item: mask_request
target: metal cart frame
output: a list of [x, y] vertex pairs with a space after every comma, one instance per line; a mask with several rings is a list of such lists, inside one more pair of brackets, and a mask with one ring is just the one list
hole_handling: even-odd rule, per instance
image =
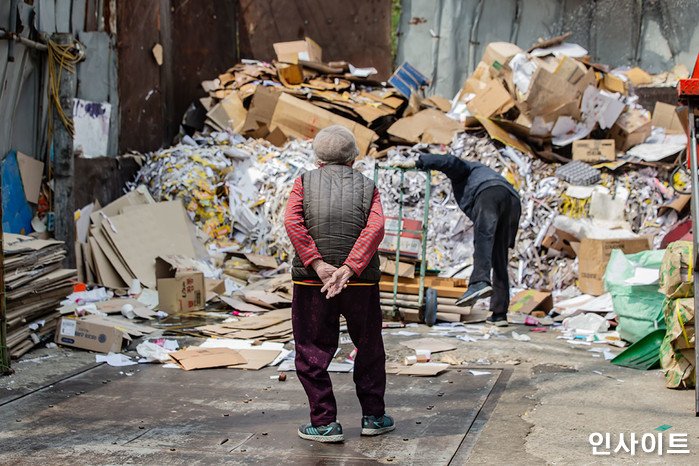
[[[398, 168], [376, 164], [374, 171], [374, 184], [378, 185], [379, 170], [399, 171], [400, 175], [398, 210], [398, 226], [396, 242], [394, 279], [393, 288], [393, 301], [381, 301], [382, 306], [391, 305], [391, 318], [398, 318], [400, 308], [406, 308], [417, 309], [421, 314], [421, 319], [428, 325], [432, 326], [436, 322], [437, 294], [436, 290], [429, 288], [425, 289], [426, 257], [427, 234], [429, 217], [429, 202], [431, 191], [431, 170]], [[400, 245], [402, 233], [410, 233], [421, 234], [421, 255], [418, 300], [417, 304], [404, 301], [398, 301], [398, 267], [400, 260]], [[422, 172], [426, 174], [425, 200], [422, 230], [411, 230], [403, 228], [403, 216], [404, 196], [403, 191], [406, 172]]]

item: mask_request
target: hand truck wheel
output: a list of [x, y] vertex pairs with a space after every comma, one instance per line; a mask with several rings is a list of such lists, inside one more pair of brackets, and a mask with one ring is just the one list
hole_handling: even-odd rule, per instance
[[425, 324], [429, 326], [433, 326], [436, 322], [436, 315], [437, 311], [438, 299], [437, 290], [430, 288], [425, 288], [425, 298], [426, 302], [425, 309], [425, 316], [424, 320]]

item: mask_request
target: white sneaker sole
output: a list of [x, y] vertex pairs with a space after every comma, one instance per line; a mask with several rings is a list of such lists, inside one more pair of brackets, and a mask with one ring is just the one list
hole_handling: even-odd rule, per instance
[[486, 321], [487, 326], [488, 325], [492, 325], [498, 327], [505, 327], [509, 326], [509, 323], [506, 321], [498, 321], [494, 322]]
[[492, 296], [492, 288], [485, 288], [462, 300], [461, 298], [455, 302], [455, 305], [460, 307], [471, 306], [476, 303], [479, 299], [483, 299]]
[[340, 434], [328, 436], [317, 435], [305, 434], [300, 431], [297, 431], [298, 435], [303, 439], [315, 441], [325, 443], [338, 443], [344, 441], [344, 435]]
[[366, 436], [371, 436], [380, 435], [394, 430], [395, 428], [395, 423], [394, 425], [387, 427], [376, 429], [362, 428], [361, 435]]

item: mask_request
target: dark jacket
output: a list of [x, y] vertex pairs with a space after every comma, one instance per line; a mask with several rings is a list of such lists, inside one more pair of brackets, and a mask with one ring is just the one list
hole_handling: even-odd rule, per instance
[[[302, 174], [304, 220], [309, 233], [316, 245], [324, 261], [339, 268], [346, 260], [362, 231], [366, 226], [371, 209], [375, 184], [357, 170], [345, 165], [327, 165]], [[369, 282], [378, 282], [381, 276], [378, 255], [375, 253], [361, 275], [352, 281]], [[305, 268], [299, 257], [295, 256], [292, 262], [292, 279], [297, 280], [318, 280], [318, 276], [312, 268]]]
[[455, 156], [447, 154], [422, 154], [416, 162], [416, 168], [441, 171], [451, 180], [454, 196], [460, 208], [468, 217], [472, 219], [472, 210], [476, 197], [484, 190], [490, 187], [497, 186], [505, 187], [515, 196], [519, 198], [518, 194], [512, 185], [502, 176], [482, 163], [463, 160]]

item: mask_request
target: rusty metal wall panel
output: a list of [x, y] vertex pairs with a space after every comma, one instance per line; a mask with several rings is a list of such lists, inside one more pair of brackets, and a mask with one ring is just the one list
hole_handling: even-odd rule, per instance
[[271, 61], [275, 56], [272, 44], [276, 42], [303, 39], [306, 35], [316, 41], [323, 48], [323, 61], [345, 60], [358, 67], [373, 66], [379, 71], [378, 79], [387, 79], [392, 72], [391, 42], [390, 38], [391, 24], [391, 2], [386, 0], [359, 0], [350, 2], [345, 0], [239, 0], [239, 48], [241, 57]]
[[160, 86], [160, 70], [152, 55], [151, 48], [160, 41], [159, 27], [160, 1], [123, 0], [117, 3], [118, 9], [117, 57], [118, 63], [118, 86], [121, 105], [119, 147], [121, 153], [129, 150], [146, 151], [159, 148], [163, 142], [163, 126], [162, 115], [163, 97]]
[[[236, 39], [236, 2], [222, 2], [214, 0], [202, 0], [195, 2], [184, 0], [153, 0], [149, 1], [126, 0], [117, 2], [118, 28], [117, 38], [119, 81], [119, 93], [121, 100], [121, 115], [120, 146], [121, 153], [130, 150], [149, 151], [171, 144], [173, 137], [177, 134], [183, 114], [191, 102], [204, 95], [200, 85], [201, 81], [213, 78], [237, 62]], [[158, 67], [152, 53], [152, 48], [157, 42], [163, 46], [163, 65]]]
[[172, 48], [169, 55], [172, 61], [171, 78], [173, 105], [169, 116], [171, 120], [168, 125], [171, 131], [170, 137], [174, 136], [185, 112], [190, 103], [205, 95], [200, 85], [201, 81], [211, 79], [236, 64], [238, 60], [236, 42], [236, 25], [237, 2], [233, 1], [201, 0], [194, 2], [187, 0], [171, 0], [171, 39]]

